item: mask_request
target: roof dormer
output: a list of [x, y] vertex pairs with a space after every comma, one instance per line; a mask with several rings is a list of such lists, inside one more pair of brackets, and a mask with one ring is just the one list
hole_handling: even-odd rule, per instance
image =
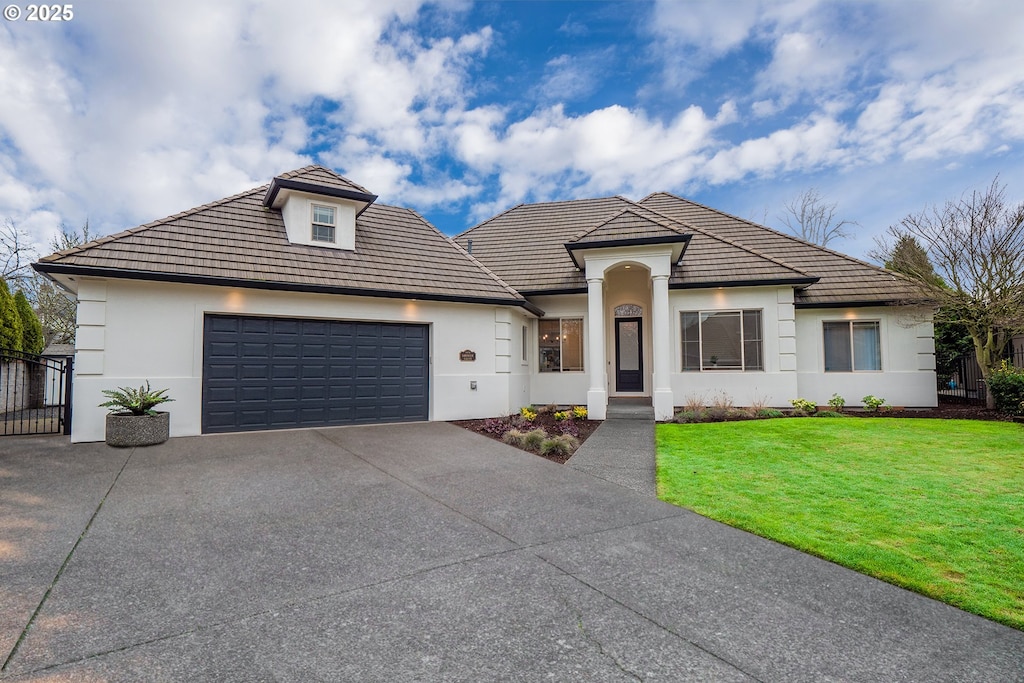
[[355, 250], [355, 220], [377, 197], [349, 180], [323, 167], [314, 166], [295, 173], [274, 178], [267, 190], [263, 203], [266, 207], [280, 210], [286, 228], [288, 240], [292, 243], [348, 250]]

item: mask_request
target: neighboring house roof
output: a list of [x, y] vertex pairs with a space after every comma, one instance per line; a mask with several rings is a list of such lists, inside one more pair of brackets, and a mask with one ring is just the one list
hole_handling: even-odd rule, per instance
[[666, 193], [658, 193], [636, 203], [621, 197], [589, 199], [515, 206], [454, 238], [467, 249], [472, 241], [472, 253], [493, 272], [525, 295], [586, 290], [585, 276], [565, 250], [633, 243], [670, 241], [685, 237], [689, 241], [670, 278], [670, 288], [687, 288], [773, 284], [789, 284], [795, 286], [797, 306], [818, 306], [891, 303], [920, 295], [913, 283], [888, 271], [844, 255]]
[[[356, 220], [356, 250], [350, 251], [289, 243], [280, 210], [264, 208], [263, 201], [269, 185], [264, 186], [42, 258], [34, 268], [49, 274], [73, 274], [262, 288], [519, 305], [533, 309], [524, 298], [412, 210], [373, 203]], [[279, 176], [285, 179], [332, 186], [367, 194], [364, 189], [322, 166], [311, 166]]]

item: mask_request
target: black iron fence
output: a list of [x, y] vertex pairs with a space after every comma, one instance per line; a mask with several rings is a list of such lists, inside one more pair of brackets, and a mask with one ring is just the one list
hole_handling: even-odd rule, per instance
[[0, 349], [0, 435], [49, 434], [70, 434], [73, 356], [51, 356], [28, 354], [18, 351]]
[[[938, 395], [940, 402], [977, 405], [986, 405], [987, 392], [981, 369], [976, 360], [974, 352], [959, 356], [937, 373], [938, 383]], [[1024, 368], [1024, 341], [1017, 346], [1010, 344], [1004, 357], [1017, 367]]]

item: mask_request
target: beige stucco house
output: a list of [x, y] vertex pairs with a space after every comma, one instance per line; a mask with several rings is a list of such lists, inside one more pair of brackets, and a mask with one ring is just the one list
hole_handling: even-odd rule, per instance
[[517, 206], [450, 240], [412, 210], [380, 204], [370, 191], [323, 167], [311, 166], [277, 176], [270, 184], [41, 259], [35, 266], [79, 298], [72, 440], [103, 439], [102, 389], [144, 382], [171, 389], [172, 435], [311, 426], [486, 417], [510, 413], [529, 403], [586, 404], [593, 418], [603, 419], [610, 396], [649, 397], [660, 420], [689, 398], [724, 392], [739, 406], [757, 402], [784, 407], [796, 396], [823, 403], [836, 392], [854, 406], [868, 393], [905, 407], [936, 405], [931, 312], [904, 305], [914, 294], [913, 285], [890, 272], [675, 196], [659, 192], [638, 202], [616, 197]]

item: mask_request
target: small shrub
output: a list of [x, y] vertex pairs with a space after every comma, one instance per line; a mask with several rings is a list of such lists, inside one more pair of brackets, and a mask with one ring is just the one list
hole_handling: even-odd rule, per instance
[[845, 399], [841, 396], [834, 392], [831, 399], [828, 400], [828, 404], [834, 412], [839, 412], [841, 413], [846, 403]]
[[748, 411], [740, 408], [730, 408], [725, 410], [725, 419], [736, 421], [749, 419], [751, 416]]
[[769, 407], [767, 397], [759, 393], [755, 393], [747, 409], [747, 411], [751, 417], [758, 417], [761, 411]]
[[864, 405], [865, 412], [875, 412], [884, 409], [885, 399], [877, 397], [873, 395], [867, 395], [862, 398], [862, 402]]
[[780, 410], [773, 408], [762, 408], [757, 411], [757, 417], [762, 418], [780, 418], [786, 415]]
[[524, 447], [533, 450], [539, 449], [544, 440], [548, 437], [547, 433], [542, 428], [536, 428], [524, 434]]
[[557, 411], [552, 415], [557, 422], [561, 422], [569, 419], [571, 414], [567, 411]]
[[1014, 367], [1004, 359], [999, 368], [992, 372], [988, 379], [988, 387], [993, 396], [995, 409], [1005, 413], [1019, 415], [1024, 415], [1024, 369]]
[[578, 438], [580, 435], [580, 430], [578, 425], [573, 420], [567, 420], [557, 425], [557, 429], [563, 434]]
[[730, 409], [715, 405], [714, 405], [709, 407], [704, 411], [705, 419], [706, 421], [715, 422], [724, 422], [730, 413]]
[[732, 410], [734, 406], [732, 397], [722, 389], [714, 394], [710, 407], [726, 411]]
[[552, 414], [558, 411], [558, 406], [553, 403], [549, 403], [538, 411], [543, 413]]
[[508, 417], [500, 417], [496, 418], [489, 418], [485, 420], [481, 430], [488, 434], [496, 436], [502, 436], [513, 427], [512, 418]]
[[789, 400], [794, 409], [794, 415], [802, 416], [811, 415], [817, 411], [817, 407], [814, 402], [801, 398]]
[[588, 415], [588, 411], [586, 406], [574, 406], [572, 409], [573, 416], [577, 419], [586, 419]]
[[520, 417], [522, 418], [527, 422], [531, 422], [536, 419], [538, 412], [529, 406], [525, 406], [520, 409]]
[[525, 441], [526, 433], [517, 429], [510, 429], [503, 434], [502, 441], [507, 444], [519, 448], [525, 448]]
[[689, 394], [685, 397], [683, 406], [685, 411], [697, 413], [703, 410], [706, 404], [706, 393], [701, 393], [699, 394]]
[[682, 424], [693, 423], [698, 423], [706, 421], [706, 416], [704, 410], [701, 409], [696, 411], [690, 410], [683, 410], [676, 414], [675, 421]]
[[827, 410], [823, 410], [815, 413], [814, 417], [831, 418], [842, 418], [847, 417], [842, 413], [837, 411]]
[[579, 445], [578, 439], [569, 435], [563, 434], [544, 439], [540, 445], [540, 453], [543, 455], [568, 455], [574, 452]]

